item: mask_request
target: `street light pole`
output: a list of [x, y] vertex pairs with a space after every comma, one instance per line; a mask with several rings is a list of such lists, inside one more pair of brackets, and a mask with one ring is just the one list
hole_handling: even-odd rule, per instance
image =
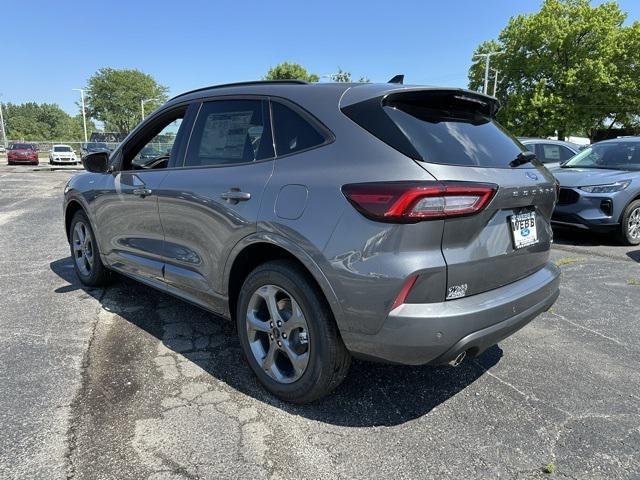
[[499, 70], [495, 69], [491, 69], [495, 72], [494, 81], [493, 96], [496, 97], [498, 78], [499, 74]]
[[142, 99], [140, 100], [141, 108], [141, 119], [144, 120], [145, 116], [145, 111], [144, 107], [145, 103], [151, 101], [156, 100], [156, 98], [149, 98], [147, 99]]
[[81, 95], [81, 103], [82, 111], [83, 123], [84, 133], [85, 143], [89, 142], [88, 141], [87, 131], [86, 120], [85, 106], [84, 95], [85, 89], [71, 89], [75, 91], [79, 91]]
[[504, 52], [496, 51], [498, 52], [490, 52], [482, 54], [476, 54], [473, 58], [480, 57], [485, 58], [485, 69], [484, 84], [483, 93], [486, 95], [488, 91], [489, 74], [490, 66], [490, 59], [492, 55], [498, 55]]
[[0, 102], [0, 126], [2, 133], [2, 144], [6, 149], [7, 145], [7, 141], [6, 136], [5, 127], [2, 109], [2, 102]]

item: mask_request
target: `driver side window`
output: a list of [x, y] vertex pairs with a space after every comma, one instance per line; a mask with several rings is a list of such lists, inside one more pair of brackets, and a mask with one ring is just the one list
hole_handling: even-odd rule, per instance
[[186, 108], [172, 113], [163, 119], [148, 126], [132, 141], [131, 145], [127, 145], [124, 150], [122, 170], [145, 170], [167, 168], [169, 165], [171, 157], [177, 154], [174, 147], [175, 142], [186, 113]]
[[178, 131], [182, 122], [182, 118], [178, 118], [163, 128], [160, 133], [153, 137], [149, 142], [144, 145], [132, 159], [132, 165], [133, 169], [143, 169], [166, 168], [169, 160]]

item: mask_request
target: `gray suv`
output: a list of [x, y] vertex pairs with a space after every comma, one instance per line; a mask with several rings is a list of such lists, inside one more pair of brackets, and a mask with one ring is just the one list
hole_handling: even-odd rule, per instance
[[[143, 121], [112, 153], [96, 152], [82, 159], [87, 171], [72, 178], [65, 189], [64, 212], [66, 229], [77, 275], [86, 286], [103, 285], [110, 269], [233, 320], [248, 364], [266, 388], [284, 400], [300, 403], [313, 401], [333, 390], [345, 378], [352, 356], [404, 364], [457, 364], [515, 332], [552, 305], [559, 293], [559, 270], [548, 260], [552, 234], [550, 220], [557, 194], [554, 178], [522, 145], [493, 120], [500, 106], [494, 98], [461, 89], [411, 87], [394, 84], [308, 84], [298, 81], [240, 83], [204, 88], [175, 97]], [[158, 152], [153, 158], [140, 152]]]

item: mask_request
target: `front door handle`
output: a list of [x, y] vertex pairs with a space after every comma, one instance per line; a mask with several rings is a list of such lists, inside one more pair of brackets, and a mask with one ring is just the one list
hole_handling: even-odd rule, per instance
[[237, 189], [232, 189], [219, 195], [221, 198], [230, 202], [231, 203], [237, 203], [241, 201], [247, 201], [251, 199], [251, 194], [247, 192], [242, 192]]
[[148, 196], [152, 194], [152, 190], [148, 188], [136, 188], [135, 190], [134, 188], [132, 194], [137, 195], [143, 197]]

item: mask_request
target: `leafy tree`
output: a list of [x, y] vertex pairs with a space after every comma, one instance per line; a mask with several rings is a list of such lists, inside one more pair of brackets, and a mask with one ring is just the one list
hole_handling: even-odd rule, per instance
[[266, 80], [302, 80], [310, 82], [316, 82], [320, 79], [318, 75], [309, 72], [301, 64], [284, 62], [272, 67], [271, 67], [264, 78]]
[[[38, 141], [80, 141], [84, 139], [81, 116], [72, 117], [65, 112], [56, 104], [38, 104], [34, 102], [29, 102], [22, 104], [15, 104], [9, 103], [4, 106], [6, 129], [7, 137], [14, 140], [20, 139]], [[88, 122], [87, 129], [95, 129], [93, 122]]]
[[102, 68], [89, 79], [87, 93], [85, 98], [88, 115], [104, 123], [105, 130], [126, 134], [141, 120], [141, 102], [144, 101], [145, 112], [150, 112], [166, 101], [168, 88], [157, 83], [153, 77], [138, 70]]
[[351, 73], [349, 72], [344, 71], [340, 68], [339, 67], [337, 72], [331, 75], [331, 79], [335, 82], [343, 82], [348, 83], [352, 82], [352, 80]]
[[[486, 41], [479, 45], [474, 54], [498, 51], [504, 52], [491, 58], [491, 67], [500, 70], [497, 94], [505, 107], [498, 118], [518, 135], [550, 136], [557, 132], [561, 138], [573, 133], [586, 133], [593, 138], [596, 130], [620, 125], [627, 126], [636, 122], [640, 113], [640, 23], [624, 26], [626, 15], [615, 2], [608, 1], [593, 7], [588, 0], [544, 0], [540, 11], [531, 15], [521, 15], [511, 18], [496, 40]], [[469, 70], [469, 88], [481, 91], [484, 80], [484, 61], [478, 61]], [[490, 80], [489, 93], [494, 85]]]
[[[337, 72], [331, 75], [331, 79], [335, 82], [342, 82], [349, 83], [353, 81], [351, 73], [344, 71], [339, 67]], [[366, 77], [362, 76], [356, 82], [363, 83], [368, 83], [371, 81]]]

